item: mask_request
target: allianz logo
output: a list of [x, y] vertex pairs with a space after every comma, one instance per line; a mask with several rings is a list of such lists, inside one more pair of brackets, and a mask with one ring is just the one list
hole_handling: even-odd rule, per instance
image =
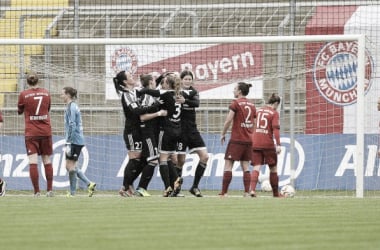
[[[290, 138], [286, 137], [282, 137], [281, 140], [282, 145], [282, 150], [278, 157], [278, 161], [277, 168], [280, 179], [280, 186], [290, 183], [291, 174], [294, 172], [293, 178], [297, 178], [299, 176], [303, 169], [305, 161], [305, 153], [302, 146], [296, 139], [294, 143], [295, 153], [294, 161], [293, 165], [295, 166], [292, 170], [291, 166], [290, 143]], [[218, 153], [209, 153], [209, 158], [206, 170], [204, 174], [205, 177], [222, 177], [224, 170], [224, 152], [220, 152]], [[187, 154], [185, 163], [183, 167], [182, 174], [183, 177], [194, 176], [197, 165], [199, 161], [199, 158], [197, 154]], [[239, 162], [235, 162], [232, 170], [235, 177], [243, 175]], [[128, 156], [126, 156], [123, 162], [120, 166], [116, 177], [123, 177], [124, 167], [128, 161]], [[269, 169], [266, 165], [261, 168], [261, 177], [269, 176]], [[156, 167], [156, 172], [155, 176], [160, 177], [159, 171], [157, 171], [158, 167]]]

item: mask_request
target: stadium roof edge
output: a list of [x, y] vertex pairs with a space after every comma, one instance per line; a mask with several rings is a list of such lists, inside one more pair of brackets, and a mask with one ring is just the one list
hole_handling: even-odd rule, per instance
[[[101, 10], [115, 10], [119, 11], [124, 10], [136, 10], [157, 9], [161, 9], [165, 6], [165, 8], [171, 8], [175, 9], [179, 7], [182, 9], [189, 9], [193, 10], [209, 8], [251, 8], [288, 7], [290, 3], [250, 3], [238, 4], [235, 3], [231, 4], [207, 4], [187, 5], [136, 5], [130, 6], [122, 5], [98, 5], [94, 6], [90, 5], [79, 6], [78, 10], [97, 10], [101, 6]], [[296, 7], [305, 7], [328, 6], [337, 6], [360, 5], [360, 6], [367, 5], [374, 5], [373, 1], [364, 0], [359, 2], [357, 1], [317, 1], [319, 2], [301, 1], [296, 3]], [[33, 11], [50, 10], [60, 10], [64, 8], [69, 10], [73, 10], [75, 8], [72, 6], [68, 7], [62, 7], [50, 6], [48, 7], [0, 7], [0, 11], [15, 11], [28, 10]]]

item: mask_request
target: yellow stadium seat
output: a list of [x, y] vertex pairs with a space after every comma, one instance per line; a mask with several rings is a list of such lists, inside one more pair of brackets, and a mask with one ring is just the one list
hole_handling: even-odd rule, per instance
[[18, 38], [19, 36], [19, 24], [18, 20], [16, 23], [14, 20], [8, 19], [1, 19], [0, 22], [0, 37], [5, 38]]
[[[44, 46], [42, 45], [24, 45], [24, 55], [39, 55], [43, 54], [44, 48]], [[17, 55], [17, 57], [20, 50], [20, 46], [18, 45], [7, 45], [5, 46], [0, 46], [0, 55]]]
[[37, 6], [56, 7], [64, 7], [69, 6], [69, 0], [27, 0], [11, 0], [11, 3], [10, 3], [12, 7], [21, 6], [25, 7], [26, 6]]
[[[0, 56], [0, 72], [7, 74], [16, 74], [20, 73], [20, 69], [25, 69], [30, 67], [30, 58], [29, 56], [25, 56], [23, 59], [25, 60], [22, 62], [18, 56], [12, 56], [14, 57], [6, 56]], [[23, 63], [23, 68], [22, 66], [21, 62], [22, 63]]]
[[[45, 31], [48, 26], [52, 21], [52, 18], [39, 18], [37, 19], [30, 19], [25, 22], [24, 31], [24, 38], [43, 38], [45, 35]], [[54, 30], [50, 32], [51, 37], [56, 35], [56, 30]]]
[[10, 63], [8, 63], [0, 62], [0, 72], [2, 72], [8, 74], [12, 74], [19, 73], [20, 68], [18, 67], [20, 66]]
[[[10, 0], [10, 7], [47, 7], [47, 8], [47, 10], [39, 10], [33, 11], [29, 10], [19, 11], [6, 11], [2, 19], [0, 19], [0, 38], [20, 38], [20, 19], [21, 15], [25, 15], [24, 24], [24, 31], [22, 35], [25, 38], [43, 38], [45, 35], [45, 30], [52, 21], [54, 17], [46, 17], [46, 14], [54, 14], [58, 11], [53, 7], [69, 7], [69, 0]], [[3, 106], [4, 100], [4, 95], [2, 92], [12, 92], [17, 91], [18, 78], [21, 69], [26, 72], [30, 66], [30, 57], [27, 55], [41, 55], [44, 51], [44, 46], [40, 45], [26, 45], [22, 46], [24, 53], [23, 67], [20, 67], [20, 50], [21, 46], [17, 45], [7, 45], [5, 46], [0, 46], [0, 107]], [[49, 35], [54, 36], [58, 34], [54, 28]], [[26, 17], [31, 14], [38, 14], [33, 16]], [[50, 11], [49, 7], [53, 8]]]
[[18, 82], [17, 78], [12, 78], [14, 79], [2, 79], [1, 81], [0, 88], [0, 92], [12, 92], [17, 91], [17, 86]]
[[4, 80], [13, 79], [17, 79], [19, 75], [17, 74], [8, 74], [0, 72], [0, 79], [1, 79], [0, 83]]
[[[48, 26], [52, 21], [52, 18], [30, 18], [25, 20], [24, 27], [24, 35], [23, 33], [24, 38], [43, 38], [45, 35], [45, 31]], [[0, 37], [5, 38], [20, 38], [19, 25], [19, 19], [10, 20], [12, 19], [0, 19]], [[54, 36], [57, 35], [57, 31], [54, 29], [50, 31], [50, 36]]]

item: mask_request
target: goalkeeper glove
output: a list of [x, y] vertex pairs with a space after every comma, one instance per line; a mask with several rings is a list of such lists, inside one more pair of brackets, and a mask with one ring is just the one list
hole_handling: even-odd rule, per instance
[[71, 143], [66, 143], [65, 148], [65, 150], [66, 156], [71, 157], [72, 154], [71, 149]]

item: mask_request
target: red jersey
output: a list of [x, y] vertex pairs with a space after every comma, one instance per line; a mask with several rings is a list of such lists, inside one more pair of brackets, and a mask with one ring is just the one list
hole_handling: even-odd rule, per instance
[[1, 110], [0, 113], [0, 122], [3, 122], [3, 118]]
[[274, 140], [275, 140], [277, 145], [280, 145], [280, 132], [279, 134], [280, 126], [279, 115], [276, 110], [269, 106], [264, 106], [266, 107], [259, 108], [256, 113], [256, 125], [253, 134], [253, 142], [252, 147], [255, 149], [266, 149], [275, 147]]
[[18, 114], [24, 113], [25, 121], [25, 136], [52, 136], [50, 117], [49, 113], [51, 104], [51, 98], [49, 93], [46, 89], [42, 88], [30, 88], [21, 92], [19, 96], [18, 103]]
[[229, 107], [230, 110], [234, 111], [234, 116], [232, 128], [230, 141], [237, 142], [247, 142], [251, 143], [252, 131], [253, 133], [254, 120], [256, 116], [256, 109], [253, 103], [249, 102], [247, 98], [244, 97], [233, 100]]

